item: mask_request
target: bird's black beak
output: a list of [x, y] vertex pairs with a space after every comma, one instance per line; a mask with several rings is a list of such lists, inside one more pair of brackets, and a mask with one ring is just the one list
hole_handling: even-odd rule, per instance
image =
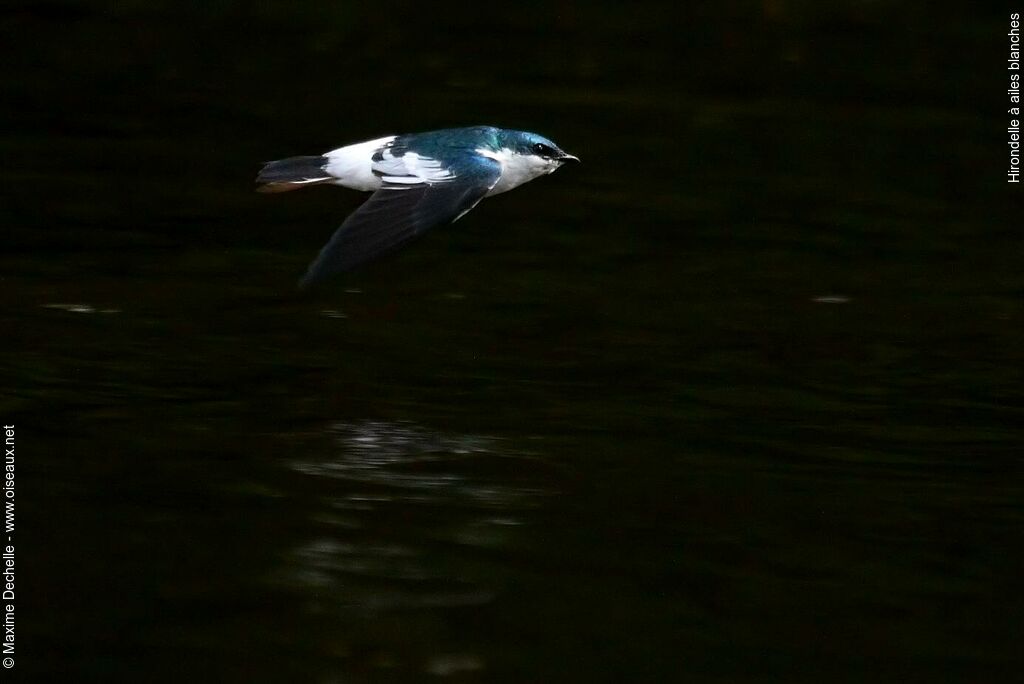
[[565, 163], [563, 162], [573, 161], [578, 163], [580, 162], [579, 158], [574, 155], [562, 152], [558, 158], [559, 161]]

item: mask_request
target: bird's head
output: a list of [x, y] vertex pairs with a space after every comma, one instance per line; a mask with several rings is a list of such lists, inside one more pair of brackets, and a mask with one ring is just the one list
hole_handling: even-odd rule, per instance
[[523, 161], [528, 164], [536, 175], [553, 172], [566, 162], [571, 161], [580, 162], [577, 157], [564, 151], [549, 139], [534, 133], [519, 131], [510, 131], [506, 143], [509, 150]]

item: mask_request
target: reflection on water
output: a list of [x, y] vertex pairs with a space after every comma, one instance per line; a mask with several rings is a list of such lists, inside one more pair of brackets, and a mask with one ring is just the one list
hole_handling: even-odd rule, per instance
[[[457, 571], [437, 564], [431, 547], [443, 543], [484, 549], [498, 546], [510, 529], [521, 525], [520, 513], [538, 506], [550, 490], [540, 485], [530, 471], [536, 464], [529, 458], [504, 451], [501, 440], [490, 437], [435, 432], [409, 422], [364, 421], [335, 423], [328, 428], [337, 449], [320, 460], [298, 460], [291, 464], [297, 472], [327, 481], [314, 514], [320, 535], [297, 546], [292, 555], [293, 570], [288, 574], [295, 581], [317, 589], [316, 600], [322, 609], [356, 608], [369, 611], [478, 605], [491, 601], [495, 592], [486, 579], [461, 568]], [[501, 478], [487, 473], [506, 472], [511, 468], [519, 473], [516, 477]], [[389, 520], [402, 520], [401, 525], [391, 526]]]
[[455, 607], [486, 604], [494, 598], [493, 590], [464, 578], [451, 578], [437, 574], [424, 561], [424, 552], [411, 546], [377, 544], [340, 543], [332, 539], [322, 538], [296, 550], [295, 557], [300, 569], [294, 574], [295, 579], [318, 591], [316, 600], [321, 609], [340, 610], [351, 608], [367, 611], [399, 609]]
[[83, 303], [52, 303], [42, 305], [42, 308], [53, 309], [74, 313], [91, 314], [96, 313], [107, 314], [120, 313], [121, 309], [109, 308], [98, 308], [92, 305]]
[[400, 499], [408, 502], [465, 503], [498, 510], [525, 505], [528, 499], [546, 493], [543, 489], [524, 486], [510, 486], [507, 482], [492, 480], [467, 472], [466, 465], [475, 466], [478, 472], [488, 461], [517, 462], [525, 469], [530, 465], [526, 458], [502, 453], [495, 438], [489, 437], [435, 433], [406, 422], [367, 421], [353, 423], [339, 422], [329, 428], [339, 448], [336, 459], [316, 462], [298, 461], [293, 464], [294, 469], [306, 474], [375, 486], [371, 493], [350, 494], [334, 505], [361, 510], [373, 510], [375, 504]]

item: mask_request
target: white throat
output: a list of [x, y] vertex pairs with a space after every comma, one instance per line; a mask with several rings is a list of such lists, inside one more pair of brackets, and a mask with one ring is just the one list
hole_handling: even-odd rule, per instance
[[541, 157], [537, 155], [528, 155], [518, 154], [506, 147], [496, 152], [480, 148], [475, 151], [483, 156], [497, 160], [502, 166], [501, 176], [493, 188], [486, 195], [491, 196], [511, 190], [539, 176], [551, 173], [561, 165], [558, 161]]

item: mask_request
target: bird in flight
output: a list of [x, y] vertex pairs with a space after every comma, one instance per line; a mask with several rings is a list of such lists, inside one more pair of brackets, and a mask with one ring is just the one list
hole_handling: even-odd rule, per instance
[[331, 184], [374, 193], [342, 223], [300, 280], [300, 288], [308, 286], [393, 251], [430, 228], [458, 220], [486, 197], [510, 190], [541, 175], [550, 174], [569, 161], [580, 161], [548, 139], [534, 133], [484, 126], [479, 126], [383, 137], [342, 147], [318, 156], [299, 156], [266, 163], [256, 180], [260, 192], [283, 192], [311, 185]]

